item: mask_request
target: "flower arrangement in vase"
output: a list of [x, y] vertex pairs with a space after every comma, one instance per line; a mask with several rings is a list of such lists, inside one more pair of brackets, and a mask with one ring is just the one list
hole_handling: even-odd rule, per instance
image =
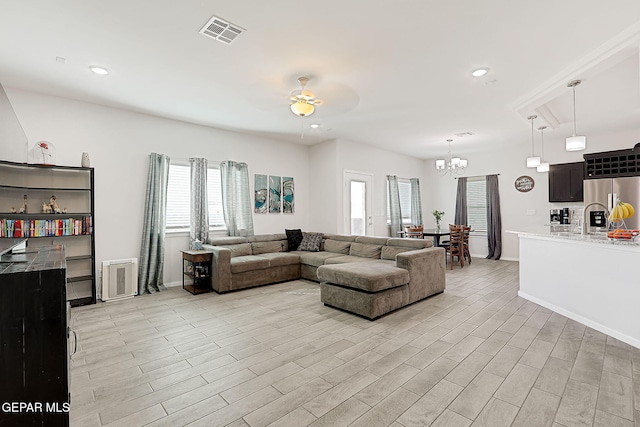
[[435, 225], [436, 230], [440, 230], [440, 220], [441, 222], [443, 216], [445, 213], [444, 211], [440, 211], [436, 209], [437, 210], [433, 210], [432, 213], [434, 217]]

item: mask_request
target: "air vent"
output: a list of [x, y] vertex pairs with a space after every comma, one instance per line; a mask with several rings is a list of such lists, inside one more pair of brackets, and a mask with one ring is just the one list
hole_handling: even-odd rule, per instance
[[226, 44], [230, 44], [241, 34], [246, 31], [246, 30], [234, 24], [228, 22], [218, 17], [213, 16], [200, 31], [201, 34], [210, 37]]

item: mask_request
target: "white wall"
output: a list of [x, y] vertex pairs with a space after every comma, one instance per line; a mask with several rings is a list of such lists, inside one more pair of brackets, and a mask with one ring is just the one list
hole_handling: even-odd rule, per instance
[[312, 231], [337, 233], [338, 229], [338, 225], [341, 217], [337, 211], [338, 207], [337, 193], [340, 187], [340, 183], [335, 172], [337, 167], [337, 140], [329, 140], [309, 147], [309, 174], [310, 178], [309, 187], [310, 202], [313, 206], [309, 213], [309, 224]]
[[[468, 159], [469, 165], [463, 176], [472, 176], [499, 173], [499, 178], [503, 232], [503, 244], [502, 259], [518, 259], [518, 241], [516, 235], [504, 233], [505, 230], [519, 230], [531, 226], [539, 226], [549, 223], [549, 210], [551, 205], [548, 201], [548, 175], [526, 167], [526, 158], [531, 155], [530, 139], [517, 144], [513, 143], [513, 148], [490, 153], [480, 152], [462, 156]], [[564, 148], [564, 141], [568, 131], [559, 130], [545, 133], [544, 159], [552, 164], [582, 161], [584, 154], [631, 148], [640, 140], [640, 129], [629, 131], [589, 135], [587, 139], [587, 150], [579, 152], [567, 152]], [[433, 196], [423, 199], [423, 208], [426, 213], [436, 208], [446, 212], [443, 224], [453, 223], [457, 180], [449, 175], [443, 177], [436, 173], [434, 165], [435, 160], [425, 160], [426, 182], [438, 183], [432, 186]], [[531, 176], [535, 181], [534, 189], [526, 193], [519, 193], [514, 186], [515, 179], [522, 175]], [[471, 238], [470, 248], [473, 256], [486, 256], [487, 250], [486, 237]], [[540, 152], [539, 137], [536, 135], [535, 148], [536, 155]], [[535, 215], [527, 215], [527, 210], [535, 211]]]
[[[308, 147], [271, 140], [117, 109], [24, 91], [4, 88], [25, 131], [30, 146], [41, 140], [51, 141], [56, 147], [57, 164], [79, 166], [82, 152], [88, 152], [95, 171], [95, 233], [97, 266], [102, 260], [139, 257], [149, 152], [165, 153], [172, 158], [185, 160], [191, 157], [204, 157], [212, 161], [234, 160], [248, 163], [253, 192], [253, 175], [257, 173], [295, 177], [295, 214], [267, 214], [254, 216], [255, 233], [283, 233], [285, 228], [308, 228], [309, 209]], [[181, 281], [181, 258], [179, 250], [188, 248], [188, 238], [184, 235], [172, 235], [167, 238], [165, 262], [165, 282]], [[11, 145], [3, 142], [0, 148], [0, 158], [14, 161], [25, 162], [26, 147], [22, 144]]]
[[[389, 229], [387, 225], [386, 206], [387, 201], [386, 175], [396, 175], [402, 178], [420, 178], [422, 188], [424, 180], [424, 162], [420, 159], [411, 157], [346, 140], [337, 140], [337, 159], [336, 178], [340, 184], [337, 196], [337, 212], [339, 216], [338, 227], [338, 233], [349, 233], [344, 228], [343, 214], [344, 198], [343, 171], [347, 170], [368, 173], [373, 175], [374, 236], [389, 236]], [[428, 212], [423, 210], [423, 217], [427, 219]]]

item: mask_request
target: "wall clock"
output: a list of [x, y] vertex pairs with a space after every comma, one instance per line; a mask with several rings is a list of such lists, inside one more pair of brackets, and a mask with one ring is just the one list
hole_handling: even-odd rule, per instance
[[514, 184], [516, 189], [520, 192], [528, 192], [532, 190], [534, 188], [535, 182], [533, 178], [529, 176], [521, 176], [516, 179]]

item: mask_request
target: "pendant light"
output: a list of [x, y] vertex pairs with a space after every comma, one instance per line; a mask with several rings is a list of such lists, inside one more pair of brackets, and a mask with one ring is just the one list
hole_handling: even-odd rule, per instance
[[548, 126], [542, 126], [537, 129], [541, 131], [541, 161], [540, 165], [537, 166], [537, 172], [548, 172], [550, 166], [548, 162], [544, 162], [544, 129], [548, 128], [546, 127]]
[[526, 164], [528, 168], [536, 167], [540, 165], [540, 157], [535, 156], [534, 153], [534, 121], [537, 117], [537, 115], [532, 115], [527, 118], [527, 119], [531, 121], [531, 144], [532, 150], [531, 157], [527, 157]]
[[573, 80], [567, 84], [567, 87], [571, 87], [573, 91], [573, 133], [571, 137], [567, 137], [565, 147], [566, 151], [578, 151], [586, 149], [586, 136], [577, 135], [576, 128], [576, 116], [575, 109], [576, 105], [575, 96], [575, 87], [581, 84], [581, 80]]

